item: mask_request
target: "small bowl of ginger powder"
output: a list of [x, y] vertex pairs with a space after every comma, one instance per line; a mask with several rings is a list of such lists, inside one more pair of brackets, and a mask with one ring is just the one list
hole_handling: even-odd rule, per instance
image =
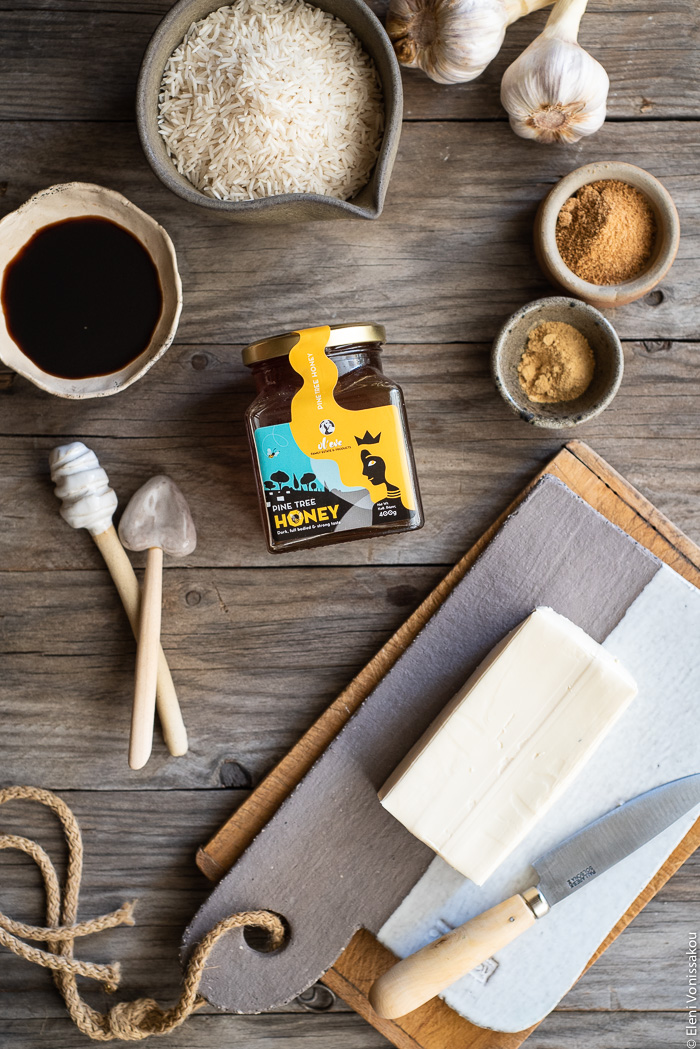
[[534, 231], [535, 251], [542, 270], [554, 285], [596, 307], [608, 308], [633, 302], [647, 294], [664, 278], [675, 258], [680, 240], [680, 226], [677, 212], [670, 194], [658, 180], [641, 168], [623, 162], [596, 162], [577, 169], [559, 181], [543, 201], [536, 216]]
[[608, 406], [618, 390], [623, 375], [623, 353], [620, 341], [613, 327], [597, 309], [579, 300], [566, 297], [548, 297], [527, 304], [508, 319], [494, 340], [491, 359], [493, 379], [499, 392], [510, 409], [522, 419], [535, 426], [555, 429], [571, 427], [592, 419]]

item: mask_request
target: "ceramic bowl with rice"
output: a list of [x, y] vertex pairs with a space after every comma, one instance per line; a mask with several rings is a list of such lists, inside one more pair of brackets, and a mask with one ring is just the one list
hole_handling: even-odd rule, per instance
[[154, 171], [166, 186], [189, 202], [234, 219], [282, 222], [351, 217], [376, 218], [381, 212], [399, 140], [402, 114], [401, 76], [393, 48], [381, 24], [363, 0], [243, 0], [221, 7], [209, 0], [180, 0], [160, 24], [144, 56], [137, 91], [137, 119], [142, 146]]

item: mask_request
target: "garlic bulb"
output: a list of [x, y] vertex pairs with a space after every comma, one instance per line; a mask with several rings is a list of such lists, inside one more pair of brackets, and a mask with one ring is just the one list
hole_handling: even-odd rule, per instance
[[470, 81], [480, 75], [499, 51], [508, 25], [530, 12], [549, 5], [553, 0], [391, 0], [387, 16], [386, 27], [400, 63], [411, 68], [420, 68], [436, 82], [447, 84]]
[[588, 0], [557, 0], [544, 30], [506, 71], [502, 80], [501, 101], [509, 115], [511, 127], [519, 136], [547, 143], [559, 141], [572, 143], [598, 130], [605, 120], [609, 80], [605, 69], [577, 43], [578, 28]]

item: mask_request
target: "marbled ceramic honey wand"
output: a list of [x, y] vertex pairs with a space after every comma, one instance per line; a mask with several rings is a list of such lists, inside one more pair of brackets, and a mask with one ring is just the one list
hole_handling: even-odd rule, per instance
[[[53, 449], [48, 458], [56, 495], [62, 502], [60, 514], [72, 528], [85, 528], [89, 531], [102, 555], [116, 586], [135, 636], [138, 637], [140, 598], [139, 585], [131, 563], [112, 524], [112, 517], [117, 505], [117, 498], [95, 454], [79, 441]], [[173, 756], [184, 756], [188, 747], [187, 735], [169, 668], [163, 650], [159, 646], [157, 658], [157, 708], [166, 745]]]

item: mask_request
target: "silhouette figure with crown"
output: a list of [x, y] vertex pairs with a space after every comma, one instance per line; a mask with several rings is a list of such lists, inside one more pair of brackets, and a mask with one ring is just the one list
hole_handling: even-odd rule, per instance
[[[386, 478], [386, 461], [380, 456], [372, 453], [364, 446], [360, 454], [363, 465], [363, 474], [373, 486], [385, 485], [387, 496], [373, 505], [373, 524], [379, 524], [391, 521], [410, 519], [414, 514], [402, 503], [402, 494], [400, 488]], [[367, 430], [363, 438], [355, 437], [357, 446], [379, 444], [381, 433], [373, 437]]]

